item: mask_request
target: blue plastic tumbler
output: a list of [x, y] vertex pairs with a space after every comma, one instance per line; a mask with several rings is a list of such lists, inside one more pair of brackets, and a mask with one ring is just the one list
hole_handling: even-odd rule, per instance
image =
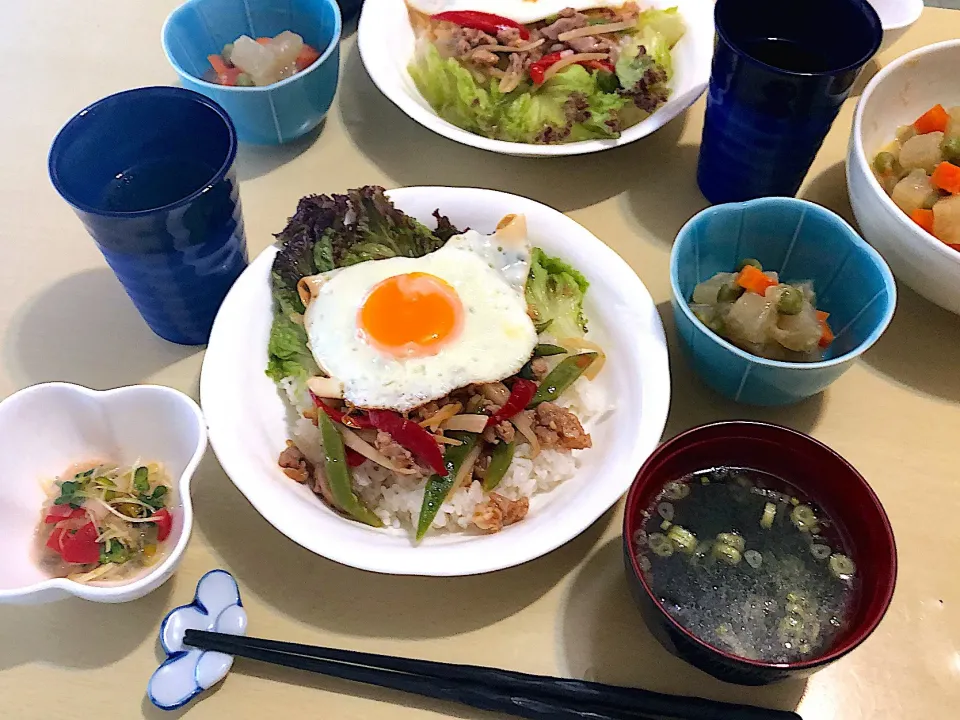
[[704, 196], [713, 203], [741, 201], [767, 196], [794, 196], [863, 65], [875, 54], [883, 37], [879, 16], [866, 0], [781, 0], [761, 3], [754, 0], [717, 0], [715, 7], [716, 40], [698, 168], [698, 183]]
[[234, 163], [238, 146], [234, 126], [225, 111], [212, 100], [189, 90], [170, 87], [145, 87], [108, 96], [80, 112], [67, 123], [54, 140], [49, 157], [49, 173], [56, 190], [73, 207], [149, 327], [159, 336], [174, 343], [193, 345], [207, 343], [215, 315], [229, 288], [247, 265], [247, 251]]

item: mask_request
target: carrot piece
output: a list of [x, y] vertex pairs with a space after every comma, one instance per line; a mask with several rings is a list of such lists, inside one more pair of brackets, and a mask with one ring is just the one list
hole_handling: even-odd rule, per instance
[[295, 64], [298, 71], [302, 71], [314, 63], [320, 57], [320, 53], [310, 45], [304, 44], [295, 61]]
[[948, 192], [954, 195], [960, 194], [960, 167], [949, 162], [943, 161], [935, 169], [931, 177], [932, 184], [941, 190]]
[[229, 68], [220, 54], [212, 54], [207, 57], [215, 73], [219, 76], [227, 74]]
[[777, 283], [766, 276], [762, 271], [751, 265], [747, 265], [741, 271], [738, 276], [736, 281], [740, 286], [749, 291], [759, 295], [764, 295], [768, 288], [777, 284]]
[[832, 343], [835, 338], [835, 336], [827, 320], [829, 316], [829, 313], [817, 310], [816, 315], [821, 325], [822, 330], [822, 334], [818, 344], [822, 348], [826, 348]]
[[270, 37], [258, 37], [256, 40], [257, 43], [262, 45], [266, 45], [270, 43], [271, 39]]
[[914, 122], [914, 126], [919, 134], [924, 134], [936, 131], [944, 132], [950, 117], [942, 105], [938, 104], [922, 115]]
[[928, 233], [933, 234], [934, 219], [934, 215], [933, 211], [928, 209], [919, 208], [910, 213], [910, 217], [917, 225]]

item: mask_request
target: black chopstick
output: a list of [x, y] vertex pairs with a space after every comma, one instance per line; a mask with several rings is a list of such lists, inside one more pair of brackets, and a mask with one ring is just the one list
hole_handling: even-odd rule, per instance
[[[329, 663], [348, 663], [355, 669], [403, 673], [405, 678], [427, 678], [427, 687], [434, 687], [438, 681], [457, 684], [458, 689], [470, 688], [493, 691], [498, 699], [524, 697], [532, 701], [563, 703], [561, 707], [581, 713], [569, 717], [598, 717], [606, 713], [621, 720], [652, 718], [683, 720], [801, 720], [796, 713], [721, 702], [701, 698], [667, 695], [635, 688], [628, 688], [593, 682], [550, 677], [491, 668], [402, 658], [352, 651], [191, 630], [185, 636], [185, 643], [198, 647], [258, 659], [260, 653], [270, 652], [273, 663], [277, 653], [295, 659], [286, 666], [312, 669], [291, 663], [301, 659], [319, 660]], [[513, 709], [498, 707], [498, 711], [519, 714]], [[358, 681], [381, 684], [370, 680]], [[406, 690], [422, 694], [420, 690]], [[534, 717], [523, 713], [520, 717]], [[582, 714], [591, 711], [596, 715]]]

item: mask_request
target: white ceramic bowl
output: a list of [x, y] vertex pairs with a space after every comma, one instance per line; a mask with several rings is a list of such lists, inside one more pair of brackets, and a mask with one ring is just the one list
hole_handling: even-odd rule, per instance
[[924, 6], [923, 0], [868, 0], [880, 17], [883, 30], [883, 40], [878, 52], [883, 52], [896, 42], [919, 18], [922, 13]]
[[490, 190], [437, 187], [395, 189], [388, 194], [400, 209], [432, 227], [431, 213], [438, 208], [457, 225], [491, 233], [503, 215], [525, 213], [533, 244], [566, 259], [591, 281], [585, 307], [592, 328], [609, 359], [595, 382], [603, 384], [614, 408], [593, 431], [594, 449], [583, 453], [579, 473], [549, 493], [533, 496], [529, 517], [492, 535], [432, 532], [416, 547], [406, 530], [376, 529], [338, 517], [305, 487], [290, 480], [280, 470], [276, 461], [289, 436], [287, 407], [264, 372], [272, 312], [269, 278], [275, 248], [265, 250], [233, 286], [216, 318], [201, 374], [201, 398], [213, 448], [226, 472], [255, 508], [282, 533], [314, 553], [356, 568], [390, 574], [449, 576], [477, 574], [517, 565], [543, 555], [574, 538], [617, 502], [630, 486], [635, 473], [660, 440], [668, 411], [670, 382], [666, 342], [657, 309], [643, 284], [623, 260], [583, 227], [557, 211], [531, 200]]
[[687, 30], [672, 52], [675, 73], [670, 83], [673, 92], [668, 102], [647, 119], [623, 131], [620, 138], [607, 140], [597, 139], [566, 144], [548, 145], [517, 143], [488, 139], [461, 129], [440, 118], [420, 94], [407, 70], [407, 66], [414, 54], [415, 40], [405, 0], [376, 0], [365, 3], [358, 27], [358, 46], [364, 64], [370, 76], [381, 92], [409, 116], [434, 132], [466, 145], [504, 154], [522, 156], [553, 156], [587, 154], [631, 143], [652, 133], [680, 114], [696, 101], [706, 88], [709, 81], [714, 41], [713, 3], [702, 0], [645, 0], [640, 4], [645, 8], [670, 8], [676, 6], [686, 22]]
[[[131, 386], [102, 392], [66, 383], [44, 383], [21, 390], [0, 403], [0, 533], [5, 549], [0, 555], [0, 603], [37, 604], [61, 599], [72, 595], [92, 601], [114, 603], [137, 599], [157, 588], [172, 575], [180, 561], [190, 537], [194, 517], [189, 494], [191, 478], [206, 448], [206, 428], [198, 405], [177, 390], [159, 386]], [[177, 489], [172, 512], [174, 520], [166, 557], [156, 566], [125, 582], [81, 584], [62, 578], [51, 578], [36, 564], [37, 531], [45, 496], [43, 483], [72, 464], [94, 457], [110, 458], [119, 463], [132, 463], [141, 458], [164, 463]]]
[[884, 257], [896, 277], [922, 296], [952, 312], [960, 314], [960, 254], [921, 229], [904, 214], [884, 192], [871, 170], [872, 157], [893, 138], [898, 126], [910, 123], [938, 102], [946, 107], [960, 104], [960, 39], [925, 46], [903, 56], [880, 71], [864, 89], [856, 111], [846, 164], [848, 187], [852, 207], [863, 235]]

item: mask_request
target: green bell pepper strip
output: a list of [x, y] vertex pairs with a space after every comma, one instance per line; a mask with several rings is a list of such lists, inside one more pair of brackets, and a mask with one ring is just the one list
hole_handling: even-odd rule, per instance
[[533, 352], [534, 357], [545, 357], [566, 354], [567, 350], [561, 346], [545, 343], [535, 345], [534, 354]]
[[444, 454], [444, 464], [448, 473], [443, 476], [435, 474], [428, 478], [417, 526], [416, 539], [421, 540], [429, 530], [431, 525], [443, 503], [452, 489], [454, 481], [466, 458], [475, 447], [479, 436], [475, 433], [457, 431], [448, 433], [448, 436], [461, 442], [461, 445], [448, 447]]
[[554, 401], [560, 397], [583, 373], [598, 357], [598, 352], [588, 352], [565, 358], [545, 377], [526, 409], [531, 409], [543, 402]]
[[328, 484], [335, 503], [344, 512], [357, 521], [375, 527], [382, 527], [384, 523], [358, 497], [353, 491], [350, 473], [346, 458], [345, 448], [342, 437], [333, 421], [326, 413], [321, 412], [317, 414], [319, 428], [321, 432], [325, 455], [325, 470]]
[[495, 489], [502, 480], [513, 459], [515, 448], [515, 442], [500, 442], [494, 446], [491, 456], [491, 460], [482, 484], [484, 491], [491, 491]]

